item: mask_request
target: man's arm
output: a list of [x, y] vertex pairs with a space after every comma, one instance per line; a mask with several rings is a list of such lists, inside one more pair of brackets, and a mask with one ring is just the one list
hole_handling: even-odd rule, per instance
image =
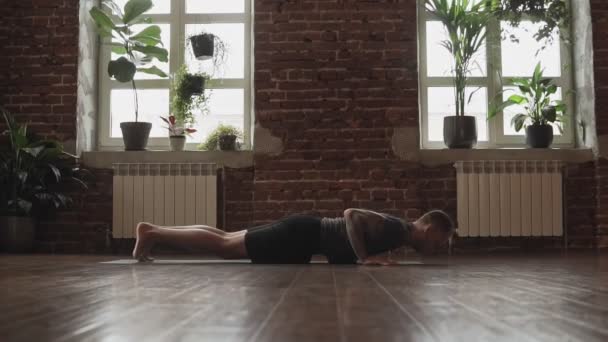
[[346, 223], [347, 234], [352, 247], [356, 255], [361, 262], [364, 264], [369, 257], [365, 243], [364, 233], [365, 229], [381, 229], [384, 223], [384, 216], [381, 214], [373, 211], [362, 209], [351, 209], [353, 208], [344, 210], [344, 216]]

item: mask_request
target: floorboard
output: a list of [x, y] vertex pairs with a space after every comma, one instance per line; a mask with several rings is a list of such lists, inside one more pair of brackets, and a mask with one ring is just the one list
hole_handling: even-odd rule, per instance
[[502, 255], [458, 256], [447, 259], [412, 260], [410, 264], [393, 267], [368, 267], [323, 265], [267, 265], [169, 260], [163, 263], [149, 264], [110, 263], [122, 258], [103, 256], [0, 255], [0, 337], [5, 341], [326, 341], [608, 341], [608, 255], [591, 254], [549, 255]]

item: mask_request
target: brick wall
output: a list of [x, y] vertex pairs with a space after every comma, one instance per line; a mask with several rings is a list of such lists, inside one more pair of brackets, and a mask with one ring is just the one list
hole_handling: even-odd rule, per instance
[[[594, 36], [594, 55], [596, 106], [596, 122], [598, 134], [602, 142], [601, 136], [608, 137], [608, 115], [605, 110], [608, 106], [608, 45], [605, 39], [605, 33], [608, 28], [608, 3], [600, 0], [591, 0], [592, 21]], [[603, 158], [599, 161], [597, 170], [598, 196], [597, 228], [598, 238], [598, 245], [602, 247], [608, 247], [608, 215], [607, 211], [608, 205], [608, 160]], [[608, 151], [600, 151], [604, 157], [608, 155]]]
[[426, 191], [441, 207], [454, 208], [443, 196], [448, 192], [446, 181], [451, 175], [451, 169], [433, 170], [422, 179], [423, 169], [398, 161], [391, 148], [393, 128], [397, 126], [418, 126], [416, 21], [406, 19], [415, 16], [416, 0], [395, 1], [256, 1], [255, 70], [256, 121], [277, 136], [283, 138], [284, 153], [276, 157], [257, 156], [254, 184], [255, 221], [266, 221], [283, 216], [285, 212], [316, 210], [320, 215], [339, 216], [346, 207], [362, 207], [381, 210], [398, 215], [413, 217], [427, 204], [419, 195]]
[[77, 94], [76, 81], [78, 54], [78, 0], [22, 0], [16, 1], [0, 0], [0, 102], [17, 115], [20, 120], [30, 122], [30, 129], [48, 137], [54, 137], [64, 141], [75, 138], [76, 133], [76, 121], [75, 110]]
[[[305, 212], [337, 217], [346, 207], [362, 207], [379, 210], [412, 219], [432, 208], [444, 209], [455, 216], [456, 202], [455, 170], [449, 165], [430, 167], [399, 160], [392, 151], [391, 142], [395, 127], [418, 128], [416, 0], [334, 0], [256, 0], [255, 33], [255, 105], [257, 122], [283, 141], [284, 151], [277, 156], [255, 155], [255, 167], [244, 169], [226, 169], [224, 175], [226, 229], [233, 230], [270, 221], [290, 213]], [[0, 0], [0, 66], [2, 102], [44, 134], [64, 140], [74, 139], [77, 48], [77, 0], [60, 0], [8, 2]], [[93, 170], [96, 176], [88, 193], [77, 195], [77, 207], [41, 225], [39, 247], [46, 251], [109, 251], [106, 240], [111, 221], [111, 174], [109, 170]], [[608, 217], [601, 215], [608, 164], [603, 162], [568, 166], [566, 179], [567, 223], [572, 246], [591, 247], [596, 246], [598, 233], [606, 233]], [[520, 241], [498, 240], [466, 240], [461, 245], [479, 247], [517, 245]], [[606, 5], [594, 0], [594, 29], [604, 32]], [[596, 55], [597, 79], [608, 80], [603, 68], [608, 65], [604, 50], [598, 49]], [[598, 117], [598, 131], [608, 130], [608, 123]], [[602, 82], [598, 82], [598, 99], [606, 89]], [[541, 244], [555, 246], [560, 241], [550, 240]], [[60, 40], [51, 32], [62, 35]]]

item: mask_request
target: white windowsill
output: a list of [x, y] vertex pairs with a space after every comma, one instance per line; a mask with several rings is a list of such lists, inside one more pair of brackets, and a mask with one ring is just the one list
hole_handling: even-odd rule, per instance
[[113, 163], [215, 163], [218, 167], [243, 168], [253, 166], [253, 151], [183, 151], [179, 152], [156, 150], [150, 150], [146, 151], [108, 151], [82, 152], [82, 162], [87, 168], [102, 169], [111, 169]]
[[[254, 151], [186, 151], [178, 152], [157, 150], [159, 151], [113, 151], [83, 152], [82, 157], [83, 164], [88, 168], [105, 169], [111, 169], [113, 163], [216, 163], [218, 167], [243, 168], [253, 166]], [[582, 163], [596, 159], [591, 149], [560, 148], [546, 149], [507, 148], [490, 148], [488, 149], [421, 149], [415, 152], [409, 152], [405, 159], [413, 162], [417, 162], [427, 165], [439, 165], [464, 160], [557, 160], [567, 163]]]
[[582, 163], [594, 160], [594, 155], [592, 149], [560, 148], [540, 149], [518, 148], [489, 148], [485, 149], [420, 149], [412, 159], [416, 159], [420, 162], [427, 165], [436, 165], [465, 160], [556, 160], [568, 163]]

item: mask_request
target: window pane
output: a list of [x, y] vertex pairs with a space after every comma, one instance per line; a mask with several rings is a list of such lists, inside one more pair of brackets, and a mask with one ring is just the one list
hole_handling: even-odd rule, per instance
[[[160, 118], [160, 116], [167, 116], [169, 109], [169, 89], [145, 89], [138, 90], [139, 104], [139, 121], [150, 122], [153, 124], [150, 137], [168, 137], [167, 129], [163, 128], [165, 125]], [[135, 121], [134, 98], [132, 89], [115, 89], [111, 91], [111, 137], [116, 138], [122, 137], [122, 133], [120, 127], [121, 122]]]
[[244, 31], [244, 24], [192, 24], [186, 26], [186, 37], [203, 32], [213, 33], [223, 41], [226, 47], [226, 59], [224, 64], [219, 66], [219, 70], [213, 70], [213, 64], [211, 60], [199, 61], [195, 59], [190, 46], [186, 43], [186, 51], [185, 56], [186, 62], [191, 72], [205, 72], [214, 75], [214, 78], [225, 78], [244, 79], [245, 54]]
[[[443, 141], [443, 117], [455, 115], [455, 111], [454, 87], [430, 87], [428, 90], [428, 137], [429, 141]], [[488, 141], [487, 112], [487, 88], [477, 88], [469, 87], [466, 95], [467, 99], [474, 92], [470, 102], [465, 108], [467, 115], [476, 116], [477, 118], [478, 141]]]
[[[511, 123], [512, 118], [516, 115], [520, 113], [526, 113], [525, 109], [523, 105], [515, 105], [505, 109], [503, 117], [504, 133], [506, 135], [518, 135], [522, 136], [525, 135], [525, 129], [520, 130], [520, 132], [516, 132]], [[519, 94], [518, 88], [514, 87], [504, 87], [503, 99], [505, 100], [509, 98], [512, 94]], [[552, 100], [557, 101], [562, 99], [562, 89], [558, 88], [558, 92], [551, 97]], [[554, 124], [554, 133], [557, 137], [557, 135], [561, 135], [557, 126]]]
[[209, 110], [209, 114], [204, 117], [200, 111], [196, 111], [194, 114], [197, 120], [196, 130], [198, 130], [189, 140], [189, 142], [201, 142], [220, 124], [224, 124], [231, 125], [243, 130], [244, 124], [244, 89], [214, 89], [212, 90], [206, 90], [208, 96], [210, 94], [208, 106]]
[[[447, 33], [442, 23], [437, 21], [429, 21], [426, 23], [427, 29], [426, 33], [427, 53], [427, 73], [429, 77], [449, 77], [453, 75], [453, 60], [451, 54], [440, 43], [448, 38]], [[474, 57], [471, 63], [471, 76], [478, 77], [482, 77], [486, 75], [486, 70], [487, 60], [485, 43]]]
[[186, 13], [244, 13], [245, 5], [244, 0], [226, 0], [216, 1], [186, 0]]
[[[153, 5], [154, 5], [151, 10], [146, 13], [147, 14], [167, 14], [171, 12], [171, 0], [153, 0]], [[123, 11], [124, 13], [124, 5], [129, 1], [127, 0], [114, 0], [114, 1]]]
[[[161, 29], [161, 37], [163, 44], [164, 48], [170, 52], [171, 37], [170, 26], [169, 24], [157, 24]], [[160, 69], [169, 75], [169, 62], [165, 63], [159, 62], [156, 58], [152, 64]], [[161, 78], [155, 75], [138, 72], [135, 77], [136, 80], [155, 79]], [[141, 31], [151, 25], [133, 25], [133, 32], [137, 33]], [[116, 60], [122, 56], [112, 53], [111, 60]], [[115, 38], [112, 40], [116, 42]], [[172, 57], [169, 55], [169, 59]]]
[[[502, 46], [502, 66], [503, 76], [510, 77], [531, 77], [538, 62], [541, 62], [544, 69], [544, 76], [549, 77], [557, 77], [561, 76], [560, 41], [558, 35], [554, 36], [553, 42], [544, 49], [539, 51], [543, 43], [538, 43], [533, 36], [542, 25], [539, 23], [534, 23], [527, 21], [522, 21], [517, 29], [505, 22], [501, 23], [502, 28], [506, 33], [506, 37], [503, 37]], [[509, 37], [512, 33], [520, 42], [514, 41]]]

